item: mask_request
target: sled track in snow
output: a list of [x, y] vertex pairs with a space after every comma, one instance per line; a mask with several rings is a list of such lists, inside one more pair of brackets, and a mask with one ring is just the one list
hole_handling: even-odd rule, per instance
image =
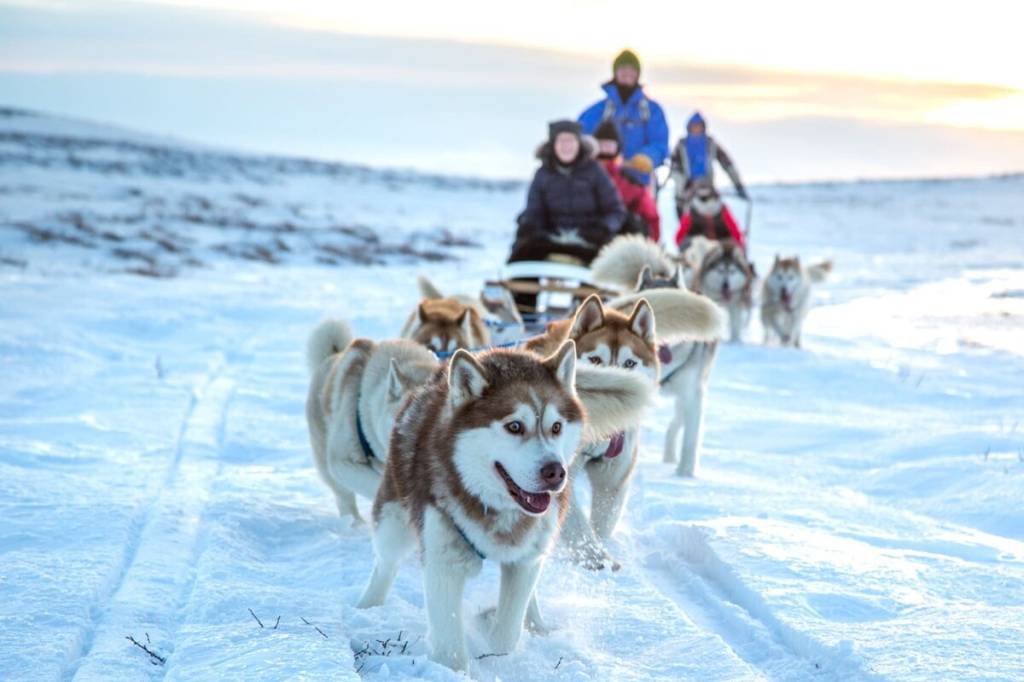
[[843, 646], [830, 646], [815, 640], [778, 619], [760, 595], [743, 583], [728, 564], [715, 553], [701, 528], [689, 525], [680, 525], [668, 542], [673, 545], [649, 553], [643, 565], [651, 583], [668, 599], [674, 602], [699, 626], [717, 635], [737, 656], [770, 680], [804, 680], [810, 678], [824, 680], [878, 679], [875, 674], [866, 670], [852, 650]]
[[[190, 430], [199, 422], [201, 426], [213, 426], [218, 447], [222, 441], [228, 401], [233, 390], [233, 384], [223, 377], [226, 365], [224, 355], [218, 355], [213, 360], [210, 368], [196, 387], [192, 387], [173, 447], [173, 452], [162, 480], [152, 493], [150, 499], [137, 510], [129, 526], [128, 537], [120, 564], [106, 587], [90, 608], [88, 622], [82, 632], [77, 649], [70, 657], [63, 676], [65, 680], [72, 680], [90, 657], [98, 643], [98, 635], [107, 634], [122, 640], [126, 633], [103, 633], [108, 617], [121, 590], [130, 579], [149, 531], [160, 520], [158, 510], [179, 477], [188, 447]], [[198, 558], [193, 550], [188, 558], [191, 565]], [[191, 591], [194, 578], [190, 578], [186, 594]], [[202, 424], [212, 416], [214, 424]], [[163, 532], [157, 527], [154, 534]]]

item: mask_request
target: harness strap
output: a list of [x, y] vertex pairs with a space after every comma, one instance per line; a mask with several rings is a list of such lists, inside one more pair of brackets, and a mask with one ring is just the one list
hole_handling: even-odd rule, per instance
[[[650, 103], [646, 96], [642, 96], [638, 103], [638, 107], [640, 114], [640, 120], [645, 124], [650, 120], [651, 112]], [[610, 96], [605, 99], [604, 108], [602, 114], [601, 122], [605, 122], [614, 118], [616, 111], [616, 105]]]
[[486, 556], [480, 550], [469, 538], [466, 534], [449, 514], [448, 517], [454, 527], [465, 542], [474, 553], [482, 560], [486, 560]]
[[356, 409], [355, 420], [358, 440], [364, 455], [368, 460], [377, 458], [367, 437], [363, 428], [360, 415], [359, 406], [359, 397], [357, 394], [356, 401]]
[[659, 380], [659, 387], [666, 385], [689, 361], [690, 359], [696, 351], [697, 347], [700, 342], [695, 342], [689, 353], [683, 361], [670, 372], [666, 375], [661, 377]]

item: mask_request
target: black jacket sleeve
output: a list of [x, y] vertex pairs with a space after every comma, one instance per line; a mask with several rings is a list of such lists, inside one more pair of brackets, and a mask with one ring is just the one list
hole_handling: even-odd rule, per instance
[[626, 217], [626, 210], [618, 190], [611, 179], [602, 167], [598, 163], [595, 174], [594, 187], [601, 216], [601, 222], [611, 236], [618, 233]]

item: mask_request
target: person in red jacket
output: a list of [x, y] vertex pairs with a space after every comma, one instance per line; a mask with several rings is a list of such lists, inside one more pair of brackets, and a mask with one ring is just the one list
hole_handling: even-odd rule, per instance
[[642, 234], [655, 241], [660, 239], [660, 219], [654, 199], [644, 186], [623, 171], [622, 146], [621, 137], [614, 120], [606, 120], [598, 126], [594, 134], [598, 144], [598, 158], [615, 185], [629, 214], [621, 230], [622, 233], [637, 233]]
[[714, 188], [706, 179], [700, 179], [693, 184], [687, 210], [681, 217], [675, 241], [681, 252], [685, 250], [687, 244], [696, 236], [703, 236], [710, 239], [735, 241], [745, 252], [746, 248], [744, 236], [735, 219]]

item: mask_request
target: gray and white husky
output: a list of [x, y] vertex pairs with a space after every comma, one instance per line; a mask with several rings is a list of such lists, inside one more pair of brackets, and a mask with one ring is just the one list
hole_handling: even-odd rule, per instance
[[375, 497], [385, 466], [391, 429], [401, 402], [410, 391], [424, 384], [439, 366], [435, 355], [419, 344], [409, 340], [398, 340], [376, 343], [368, 339], [353, 339], [349, 326], [342, 320], [326, 320], [315, 329], [307, 343], [307, 358], [311, 379], [306, 405], [307, 420], [314, 459], [319, 474], [334, 494], [338, 510], [342, 516], [351, 515], [356, 523], [362, 522], [356, 503], [356, 494], [371, 500]]
[[363, 608], [384, 604], [401, 560], [419, 543], [423, 566], [424, 592], [432, 659], [457, 670], [466, 670], [469, 660], [464, 634], [462, 602], [466, 581], [479, 572], [485, 559], [501, 564], [500, 592], [490, 632], [490, 653], [508, 653], [516, 647], [529, 609], [532, 622], [541, 619], [529, 602], [548, 551], [558, 535], [560, 521], [568, 506], [568, 469], [581, 443], [600, 439], [636, 421], [648, 401], [649, 384], [640, 377], [624, 370], [578, 368], [574, 344], [568, 341], [547, 359], [526, 351], [495, 350], [476, 355], [458, 349], [449, 363], [403, 405], [391, 436], [391, 451], [373, 510], [373, 540], [377, 564], [358, 605]]
[[748, 260], [742, 248], [734, 242], [723, 240], [707, 240], [701, 237], [694, 240], [687, 250], [702, 249], [702, 255], [694, 256], [684, 252], [681, 257], [685, 263], [698, 263], [689, 283], [691, 289], [708, 297], [725, 310], [729, 318], [728, 341], [735, 343], [740, 342], [750, 319], [754, 305], [753, 294], [756, 282], [756, 275], [753, 265]]
[[766, 344], [775, 339], [783, 346], [800, 347], [803, 322], [809, 309], [812, 285], [824, 281], [832, 270], [832, 262], [828, 260], [809, 266], [802, 266], [799, 257], [783, 258], [776, 254], [772, 268], [764, 282], [762, 293], [761, 318], [764, 331]]

